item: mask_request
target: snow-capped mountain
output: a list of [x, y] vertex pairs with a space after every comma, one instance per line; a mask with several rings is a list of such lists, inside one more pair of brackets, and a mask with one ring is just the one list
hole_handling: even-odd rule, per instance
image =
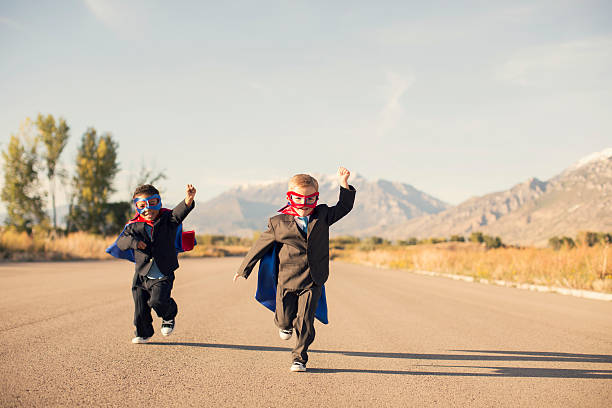
[[612, 148], [608, 148], [600, 152], [596, 152], [585, 157], [579, 160], [575, 163], [566, 169], [565, 172], [571, 172], [576, 170], [584, 166], [599, 162], [605, 162], [612, 157]]
[[384, 234], [390, 238], [423, 237], [447, 237], [453, 234], [468, 235], [475, 230], [501, 237], [506, 243], [545, 245], [548, 239], [553, 236], [564, 235], [574, 237], [581, 230], [602, 231], [612, 231], [612, 149], [605, 150], [585, 157], [548, 181], [532, 179], [517, 185], [509, 190], [470, 199], [441, 213], [407, 221]]
[[[419, 190], [408, 184], [383, 180], [370, 181], [359, 175], [353, 175], [349, 181], [358, 190], [355, 206], [350, 216], [343, 219], [333, 226], [332, 235], [348, 235], [363, 236], [374, 235], [392, 226], [423, 215], [436, 213], [449, 208], [447, 204]], [[194, 225], [199, 233], [251, 236], [254, 231], [263, 231], [267, 226], [267, 221], [269, 217], [277, 214], [277, 210], [286, 204], [285, 197], [287, 189], [287, 181], [239, 186], [203, 203], [198, 203], [190, 217], [190, 225]], [[320, 203], [334, 205], [338, 199], [339, 189], [336, 177], [324, 175], [313, 175], [319, 181]]]
[[[351, 182], [358, 190], [354, 211], [332, 227], [332, 235], [379, 236], [391, 239], [446, 237], [455, 234], [467, 236], [475, 231], [498, 236], [506, 243], [532, 245], [545, 245], [550, 237], [561, 235], [574, 236], [581, 230], [612, 231], [612, 147], [581, 159], [547, 182], [532, 178], [507, 190], [472, 198], [453, 207], [407, 184], [382, 180], [370, 181], [359, 175], [351, 176]], [[236, 187], [204, 203], [199, 203], [190, 218], [190, 225], [195, 225], [198, 233], [208, 233], [247, 236], [266, 228], [268, 218], [276, 214], [278, 209], [284, 206], [287, 186], [285, 181]], [[338, 185], [335, 177], [316, 175], [320, 185], [321, 203], [335, 204], [338, 196]]]

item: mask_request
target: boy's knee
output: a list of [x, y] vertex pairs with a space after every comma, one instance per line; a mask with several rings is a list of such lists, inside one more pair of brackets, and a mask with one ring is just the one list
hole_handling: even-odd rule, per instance
[[148, 302], [150, 307], [154, 309], [158, 309], [164, 306], [165, 304], [166, 303], [159, 299], [152, 299]]
[[281, 329], [286, 330], [292, 329], [293, 327], [293, 319], [289, 319], [288, 316], [284, 315], [279, 315], [278, 312], [275, 316], [275, 322], [277, 326]]

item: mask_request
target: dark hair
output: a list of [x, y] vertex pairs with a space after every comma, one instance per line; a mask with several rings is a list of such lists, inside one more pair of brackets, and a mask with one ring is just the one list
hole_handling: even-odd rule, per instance
[[159, 192], [153, 185], [147, 184], [143, 184], [145, 185], [138, 186], [135, 190], [133, 196], [133, 198], [140, 195], [149, 196], [157, 194], [159, 194]]

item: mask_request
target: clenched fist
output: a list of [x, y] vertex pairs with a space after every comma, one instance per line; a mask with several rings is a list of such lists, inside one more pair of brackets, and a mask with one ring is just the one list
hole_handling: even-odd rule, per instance
[[350, 171], [344, 167], [340, 166], [337, 173], [339, 184], [346, 189], [349, 189], [348, 183], [348, 179], [350, 176]]
[[187, 184], [186, 190], [186, 194], [185, 203], [187, 206], [191, 206], [192, 203], [196, 194], [196, 188], [191, 184]]

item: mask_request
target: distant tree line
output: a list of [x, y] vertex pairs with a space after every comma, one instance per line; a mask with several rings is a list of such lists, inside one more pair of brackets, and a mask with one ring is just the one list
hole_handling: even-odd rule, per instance
[[556, 250], [559, 250], [563, 248], [571, 249], [577, 246], [583, 246], [592, 247], [598, 245], [609, 245], [612, 241], [612, 234], [610, 233], [584, 231], [580, 231], [575, 238], [575, 239], [565, 236], [558, 237], [558, 236], [551, 237], [548, 242], [548, 246]]
[[210, 234], [205, 234], [203, 235], [198, 235], [197, 240], [198, 244], [205, 245], [210, 245], [237, 246], [249, 246], [253, 244], [255, 240], [250, 238], [246, 238], [234, 236], [230, 236]]
[[339, 249], [349, 246], [358, 246], [362, 250], [370, 250], [379, 246], [390, 245], [406, 246], [430, 244], [435, 244], [447, 242], [472, 242], [480, 244], [489, 249], [504, 247], [506, 246], [502, 241], [500, 237], [495, 237], [484, 234], [480, 232], [473, 232], [468, 238], [460, 235], [453, 235], [448, 238], [443, 238], [435, 237], [420, 239], [413, 237], [403, 240], [392, 241], [381, 237], [375, 236], [363, 238], [348, 236], [335, 237], [330, 240], [331, 245]]
[[[1, 152], [4, 175], [4, 181], [0, 194], [0, 199], [6, 204], [7, 216], [3, 223], [9, 228], [30, 233], [37, 231], [69, 232], [80, 231], [104, 235], [121, 230], [132, 207], [129, 201], [111, 202], [110, 197], [115, 192], [114, 179], [119, 170], [118, 157], [118, 144], [110, 133], [99, 134], [94, 127], [89, 127], [82, 136], [78, 147], [73, 174], [69, 174], [61, 164], [61, 157], [70, 137], [70, 128], [64, 118], [55, 119], [52, 115], [39, 114], [34, 122], [27, 118], [17, 134], [11, 135], [8, 143]], [[68, 213], [65, 228], [59, 228], [57, 219], [56, 189], [59, 182], [67, 188], [69, 200]], [[51, 217], [46, 210], [48, 197], [51, 202]], [[46, 181], [45, 187], [41, 181]]]
[[432, 238], [418, 239], [414, 237], [404, 240], [400, 240], [396, 243], [401, 246], [427, 244], [436, 244], [446, 242], [472, 242], [482, 244], [488, 248], [498, 248], [506, 246], [504, 245], [500, 237], [495, 237], [484, 234], [480, 232], [474, 232], [467, 238], [460, 235], [452, 235], [448, 238], [430, 237]]
[[[448, 242], [470, 242], [480, 244], [489, 249], [503, 248], [508, 247], [498, 236], [491, 236], [478, 232], [472, 232], [467, 238], [461, 235], [452, 235], [448, 238], [433, 237], [420, 239], [413, 237], [407, 239], [394, 241], [389, 240], [376, 236], [362, 238], [347, 236], [335, 237], [330, 240], [330, 244], [337, 249], [342, 249], [348, 246], [356, 247], [362, 250], [372, 250], [377, 247], [394, 245], [399, 246], [407, 246], [431, 244], [436, 244]], [[578, 233], [574, 239], [566, 236], [558, 237], [556, 236], [549, 239], [548, 243], [550, 247], [556, 250], [563, 248], [574, 248], [578, 246], [586, 246], [590, 247], [598, 245], [608, 245], [612, 243], [612, 233], [583, 231]]]

